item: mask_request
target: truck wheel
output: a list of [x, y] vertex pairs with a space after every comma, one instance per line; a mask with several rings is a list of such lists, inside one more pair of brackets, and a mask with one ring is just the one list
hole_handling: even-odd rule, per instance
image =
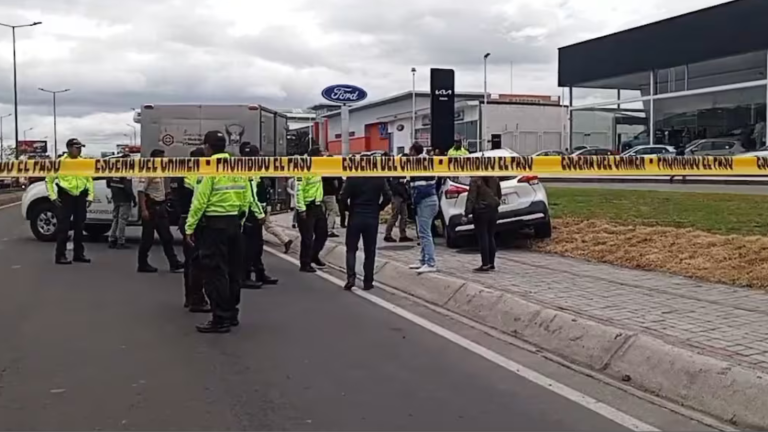
[[84, 232], [94, 240], [98, 240], [99, 239], [106, 234], [111, 230], [111, 225], [105, 224], [86, 224], [84, 227]]
[[552, 234], [552, 228], [551, 221], [548, 221], [536, 224], [533, 228], [534, 232], [534, 237], [538, 239], [547, 239], [551, 238]]
[[55, 205], [49, 201], [35, 206], [30, 217], [30, 227], [32, 232], [36, 239], [43, 242], [50, 242], [55, 241], [56, 237], [57, 219]]

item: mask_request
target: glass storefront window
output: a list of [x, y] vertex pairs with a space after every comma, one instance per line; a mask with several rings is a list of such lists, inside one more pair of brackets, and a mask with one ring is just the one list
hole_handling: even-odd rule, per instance
[[583, 146], [595, 146], [617, 150], [621, 150], [623, 144], [629, 142], [631, 146], [648, 144], [648, 122], [643, 103], [624, 104], [620, 107], [616, 105], [582, 110], [572, 110], [571, 148]]
[[729, 85], [761, 80], [766, 79], [766, 51], [761, 51], [730, 57], [710, 60], [698, 63], [657, 70], [655, 87], [657, 95]]
[[688, 145], [697, 140], [710, 139], [736, 142], [740, 145], [736, 152], [753, 150], [765, 145], [766, 97], [766, 86], [759, 86], [750, 88], [654, 100], [654, 143], [675, 146]]
[[585, 83], [573, 88], [574, 106], [593, 104], [603, 102], [610, 102], [622, 100], [628, 100], [650, 95], [651, 75], [650, 71], [647, 71], [619, 77], [615, 77], [593, 82]]

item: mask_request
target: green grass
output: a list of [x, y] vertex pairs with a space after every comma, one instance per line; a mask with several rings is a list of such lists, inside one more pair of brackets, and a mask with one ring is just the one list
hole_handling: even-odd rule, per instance
[[719, 234], [756, 235], [768, 235], [768, 196], [760, 195], [743, 195], [733, 194], [603, 189], [547, 187], [552, 214], [556, 218], [598, 219], [615, 222], [667, 227], [690, 228]]

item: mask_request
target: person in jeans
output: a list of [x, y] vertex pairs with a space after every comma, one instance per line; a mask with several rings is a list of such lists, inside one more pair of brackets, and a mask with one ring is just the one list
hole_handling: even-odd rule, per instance
[[370, 290], [374, 288], [373, 281], [380, 212], [390, 204], [392, 198], [386, 179], [378, 177], [350, 177], [346, 181], [341, 193], [340, 199], [349, 210], [349, 217], [345, 240], [346, 246], [346, 264], [347, 282], [343, 288], [350, 291], [355, 285], [356, 279], [356, 260], [359, 242], [362, 236], [364, 255], [363, 274], [363, 290]]
[[411, 242], [414, 240], [407, 236], [406, 227], [407, 229], [407, 220], [408, 190], [404, 178], [395, 177], [390, 180], [389, 185], [392, 196], [391, 214], [385, 229], [384, 241], [392, 243], [398, 241], [392, 237], [392, 231], [399, 220], [399, 242]]
[[340, 216], [339, 211], [338, 199], [342, 181], [339, 177], [322, 177], [323, 193], [323, 203], [325, 211], [325, 215], [327, 222], [328, 238], [338, 238], [339, 236], [336, 232], [336, 217]]
[[[125, 232], [126, 226], [129, 220], [132, 208], [137, 206], [137, 202], [132, 185], [132, 179], [125, 177], [116, 177], [107, 180], [107, 184], [110, 190], [113, 207], [113, 220], [109, 238], [108, 248], [113, 249], [126, 249], [125, 236]], [[127, 153], [122, 157], [130, 157]]]
[[495, 237], [498, 213], [502, 195], [499, 180], [495, 177], [473, 177], [470, 182], [470, 186], [465, 207], [465, 214], [461, 223], [467, 223], [468, 217], [472, 217], [481, 253], [481, 266], [473, 271], [478, 272], [487, 272], [495, 270], [495, 262], [496, 248]]
[[295, 229], [297, 228], [297, 220], [298, 212], [296, 209], [296, 193], [295, 178], [289, 178], [286, 183], [286, 190], [290, 197], [289, 207], [292, 213], [292, 228]]
[[[177, 257], [173, 244], [173, 236], [171, 232], [166, 207], [166, 200], [165, 179], [161, 177], [145, 177], [139, 179], [138, 192], [138, 199], [141, 212], [142, 224], [142, 230], [141, 241], [138, 253], [138, 273], [156, 273], [158, 269], [149, 264], [149, 253], [153, 245], [155, 232], [158, 234], [165, 254], [172, 272], [180, 272], [184, 270], [184, 265]], [[150, 157], [155, 158], [162, 158], [165, 154], [163, 150], [156, 149], [151, 152]]]
[[[410, 183], [412, 198], [416, 213], [417, 228], [419, 236], [421, 251], [420, 263], [408, 267], [417, 271], [417, 273], [429, 273], [437, 271], [435, 255], [435, 247], [431, 227], [434, 219], [438, 212], [439, 205], [436, 187], [437, 183], [437, 178], [433, 176], [411, 177]], [[414, 143], [410, 148], [409, 152], [411, 157], [426, 157], [423, 146], [419, 143]]]

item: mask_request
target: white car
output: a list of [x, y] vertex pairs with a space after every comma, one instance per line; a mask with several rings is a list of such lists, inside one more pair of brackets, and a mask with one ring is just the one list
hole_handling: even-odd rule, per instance
[[[512, 230], [528, 227], [532, 228], [536, 238], [550, 238], [552, 231], [547, 194], [545, 188], [539, 181], [538, 176], [531, 175], [500, 177], [500, 184], [502, 191], [502, 201], [499, 210], [497, 231]], [[447, 246], [451, 248], [459, 247], [460, 237], [474, 234], [475, 227], [471, 218], [464, 224], [462, 223], [469, 186], [470, 177], [448, 177], [442, 185], [440, 196], [440, 203]], [[497, 156], [519, 156], [514, 152], [508, 149], [499, 149], [478, 153], [474, 153], [464, 157]]]
[[[46, 242], [55, 241], [57, 222], [55, 207], [48, 196], [45, 182], [41, 181], [33, 184], [26, 189], [21, 202], [21, 210], [23, 217], [29, 221], [32, 233], [38, 240]], [[112, 204], [111, 193], [106, 184], [106, 178], [98, 178], [94, 179], [94, 202], [87, 211], [87, 217], [84, 230], [90, 236], [99, 237], [109, 232], [112, 221]], [[129, 220], [128, 226], [140, 226], [141, 224], [138, 208], [134, 207]], [[178, 220], [169, 199], [169, 217], [174, 226]], [[140, 154], [132, 154], [131, 157], [139, 158]], [[138, 181], [134, 179], [134, 192]], [[112, 156], [107, 159], [120, 156]]]
[[665, 154], [672, 152], [673, 153], [677, 150], [673, 147], [664, 145], [642, 145], [630, 149], [621, 154], [620, 156], [657, 156]]

